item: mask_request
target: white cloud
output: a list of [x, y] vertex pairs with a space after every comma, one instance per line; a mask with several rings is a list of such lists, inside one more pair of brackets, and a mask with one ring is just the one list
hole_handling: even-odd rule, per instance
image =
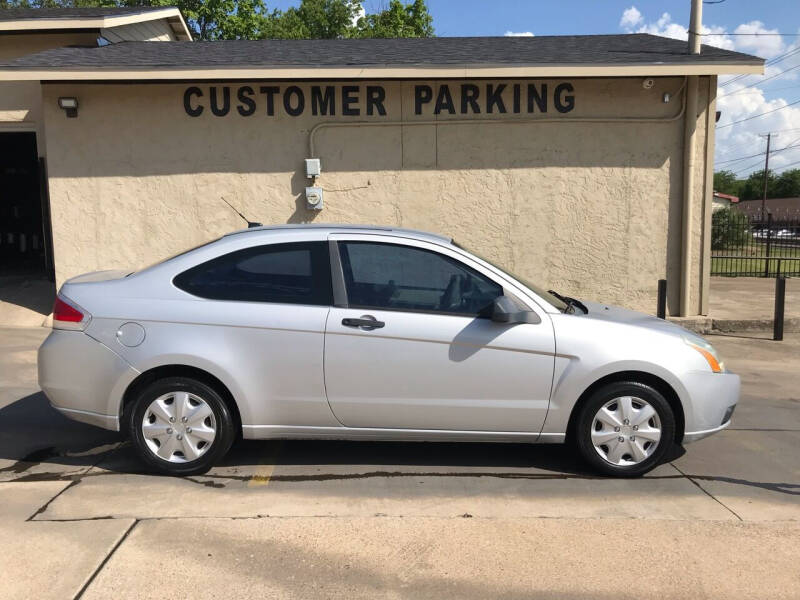
[[531, 31], [519, 32], [514, 32], [509, 30], [504, 33], [504, 36], [513, 37], [533, 37], [535, 33], [529, 32]]
[[[760, 135], [769, 132], [780, 132], [777, 138], [773, 136], [769, 168], [779, 170], [784, 166], [800, 160], [800, 146], [771, 154], [776, 150], [800, 143], [800, 104], [782, 109], [796, 99], [796, 92], [789, 92], [791, 101], [781, 96], [787, 92], [770, 92], [771, 88], [785, 87], [796, 82], [800, 73], [799, 67], [782, 76], [759, 85], [760, 80], [800, 65], [800, 53], [767, 66], [764, 76], [753, 75], [732, 80], [737, 76], [720, 77], [718, 94], [717, 109], [722, 112], [716, 135], [716, 169], [739, 171], [739, 177], [763, 167], [763, 155], [734, 162], [722, 162], [731, 159], [757, 154], [765, 151], [765, 141]], [[800, 47], [800, 44], [786, 45], [783, 37], [772, 35], [725, 35], [725, 28], [715, 25], [703, 25], [703, 44], [757, 55], [768, 60]], [[665, 12], [654, 21], [648, 21], [634, 6], [623, 12], [619, 27], [628, 32], [649, 33], [682, 40], [688, 40], [687, 26], [673, 21], [671, 15]], [[763, 34], [777, 33], [777, 29], [769, 29], [759, 20], [738, 25], [732, 33]], [[748, 120], [728, 127], [724, 125], [743, 119]], [[748, 118], [780, 108], [775, 112], [754, 118]]]
[[766, 29], [761, 21], [751, 21], [753, 22], [739, 25], [733, 32], [737, 34], [750, 34], [748, 35], [741, 35], [736, 44], [738, 50], [758, 55], [763, 58], [769, 59], [785, 52], [786, 50], [782, 36], [770, 35], [760, 36], [751, 34], [774, 34], [778, 33], [778, 29]]
[[619, 25], [621, 27], [625, 29], [632, 29], [640, 25], [644, 20], [640, 11], [634, 6], [632, 6], [623, 12]]
[[[672, 16], [668, 13], [664, 12], [659, 19], [654, 22], [647, 23], [643, 23], [644, 19], [641, 20], [642, 24], [635, 31], [638, 33], [646, 33], [683, 40], [688, 40], [688, 36], [687, 27], [683, 25], [672, 21]], [[730, 50], [734, 49], [734, 42], [730, 37], [724, 34], [724, 28], [717, 26], [709, 26], [703, 25], [700, 32], [704, 35], [702, 43]]]
[[[760, 136], [769, 132], [777, 132], [777, 137], [773, 136], [771, 145], [770, 168], [777, 169], [800, 160], [800, 146], [772, 154], [776, 150], [800, 143], [800, 105], [787, 106], [790, 102], [780, 96], [769, 100], [765, 95], [765, 91], [757, 86], [746, 88], [752, 78], [747, 78], [720, 88], [716, 109], [721, 111], [722, 115], [718, 124], [716, 150], [717, 169], [727, 169], [740, 172], [739, 176], [744, 176], [763, 167], [763, 155], [734, 162], [727, 162], [728, 160], [751, 155], [765, 151], [765, 140]], [[723, 127], [728, 123], [775, 110], [780, 109], [775, 112], [727, 127]]]

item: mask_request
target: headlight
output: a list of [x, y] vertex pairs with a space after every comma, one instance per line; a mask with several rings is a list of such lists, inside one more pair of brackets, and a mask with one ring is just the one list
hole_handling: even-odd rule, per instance
[[705, 358], [713, 372], [718, 373], [724, 372], [725, 368], [724, 363], [720, 358], [713, 346], [699, 336], [684, 336], [683, 338], [685, 343], [698, 352]]

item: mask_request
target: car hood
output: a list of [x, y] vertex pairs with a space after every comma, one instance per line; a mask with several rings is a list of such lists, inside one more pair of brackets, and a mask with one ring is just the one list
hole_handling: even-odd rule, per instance
[[629, 325], [666, 333], [670, 333], [678, 335], [683, 335], [690, 332], [684, 328], [672, 322], [658, 318], [654, 316], [616, 306], [595, 302], [582, 301], [584, 305], [588, 308], [588, 314], [581, 316], [584, 318]]

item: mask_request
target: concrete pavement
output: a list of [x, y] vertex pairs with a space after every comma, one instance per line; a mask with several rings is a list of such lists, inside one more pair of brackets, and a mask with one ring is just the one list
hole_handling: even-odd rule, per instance
[[[674, 321], [701, 334], [716, 333], [740, 333], [766, 331], [771, 332], [773, 327], [776, 279], [770, 278], [721, 277], [711, 277], [709, 311], [708, 316], [678, 317], [669, 317]], [[786, 282], [784, 325], [784, 332], [800, 332], [800, 278], [788, 278]]]
[[312, 442], [239, 442], [224, 463], [203, 476], [177, 479], [147, 475], [119, 435], [69, 421], [51, 409], [35, 386], [35, 348], [48, 331], [37, 329], [0, 330], [0, 544], [15, 551], [0, 554], [0, 597], [106, 597], [291, 598], [383, 597], [686, 598], [800, 598], [800, 335], [789, 335], [784, 342], [728, 336], [711, 338], [729, 365], [743, 376], [743, 397], [730, 430], [694, 444], [641, 480], [604, 480], [587, 472], [570, 449], [558, 446]]

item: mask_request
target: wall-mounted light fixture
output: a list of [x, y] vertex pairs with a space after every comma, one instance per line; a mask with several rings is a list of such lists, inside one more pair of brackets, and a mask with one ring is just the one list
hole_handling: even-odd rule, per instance
[[68, 118], [76, 118], [78, 115], [78, 102], [77, 98], [73, 97], [58, 97], [58, 103], [59, 107], [65, 111]]

